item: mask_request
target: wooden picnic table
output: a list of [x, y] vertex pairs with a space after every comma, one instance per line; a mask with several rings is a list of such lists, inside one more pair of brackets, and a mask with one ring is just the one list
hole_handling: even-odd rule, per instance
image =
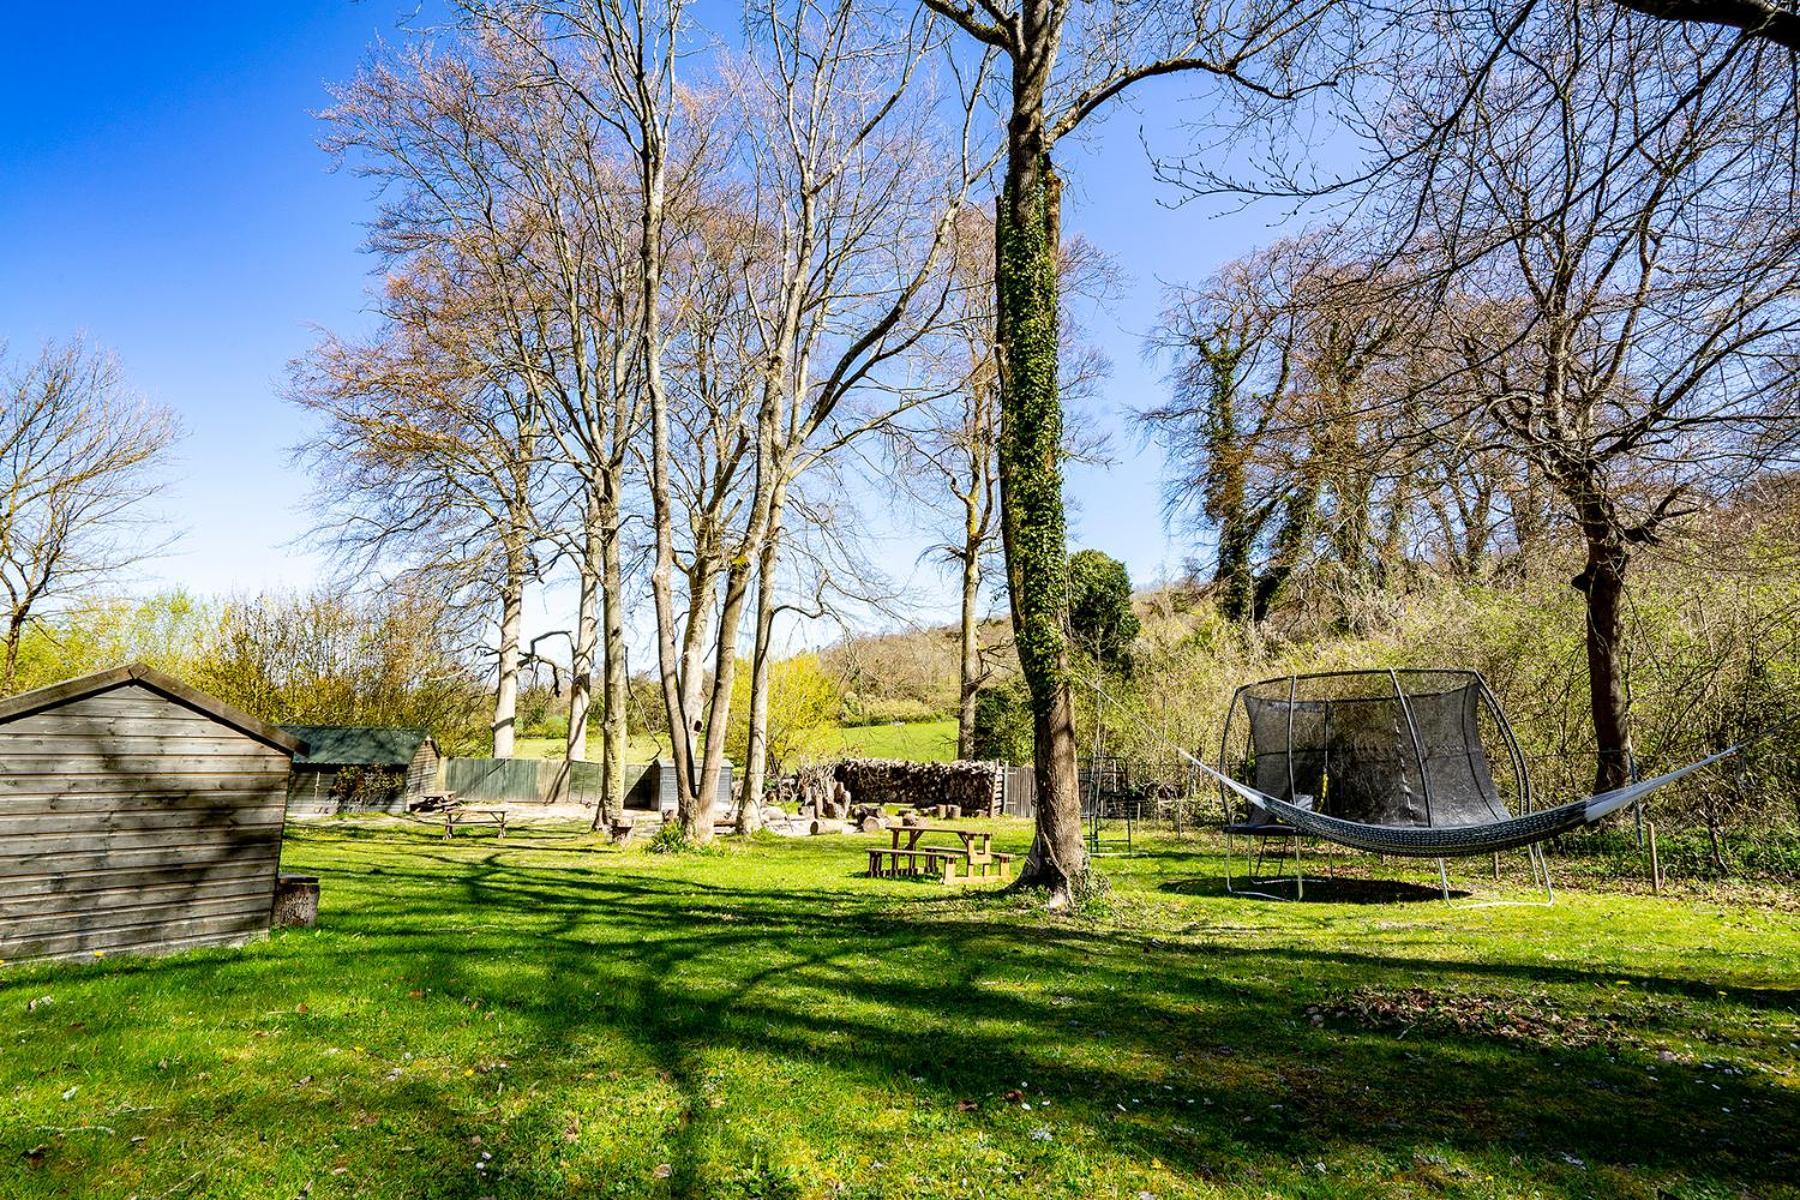
[[507, 809], [472, 808], [459, 801], [452, 801], [441, 810], [445, 820], [444, 840], [453, 839], [455, 827], [460, 823], [495, 824], [498, 828], [498, 838], [502, 839], [506, 836]]
[[408, 805], [408, 811], [422, 813], [439, 812], [458, 803], [458, 792], [446, 791], [427, 791], [420, 794], [417, 799]]
[[[990, 860], [992, 856], [991, 845], [992, 835], [991, 831], [959, 827], [930, 825], [900, 825], [891, 827], [892, 839], [892, 850], [911, 851], [919, 849], [920, 838], [926, 834], [951, 834], [961, 839], [963, 847], [971, 863], [977, 864]], [[907, 835], [904, 846], [902, 842], [902, 834]]]
[[[994, 870], [1004, 879], [1010, 869], [1011, 855], [993, 853], [991, 846], [992, 832], [948, 826], [903, 825], [891, 827], [891, 848], [872, 848], [868, 850], [870, 877], [935, 876], [947, 884], [977, 877], [985, 878]], [[926, 834], [954, 834], [962, 843], [961, 848], [919, 843]]]

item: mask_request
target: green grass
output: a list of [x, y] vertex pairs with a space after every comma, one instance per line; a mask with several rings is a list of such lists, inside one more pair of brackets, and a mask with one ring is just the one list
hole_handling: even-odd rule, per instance
[[[756, 841], [707, 855], [618, 851], [575, 831], [476, 832], [447, 844], [417, 826], [344, 820], [292, 832], [284, 865], [324, 877], [321, 924], [236, 950], [0, 968], [0, 1197], [43, 1197], [892, 1197], [1228, 1197], [1775, 1196], [1800, 1194], [1800, 930], [1792, 892], [1762, 890], [1763, 906], [1564, 889], [1556, 907], [1449, 908], [1437, 901], [1278, 904], [1223, 896], [1214, 842], [1153, 839], [1140, 857], [1105, 860], [1111, 891], [1081, 917], [1055, 919], [1012, 897], [861, 877], [863, 838]], [[1010, 822], [1000, 843], [1022, 850], [1027, 830]]]
[[819, 752], [824, 757], [854, 757], [895, 759], [924, 762], [951, 761], [956, 757], [957, 722], [953, 719], [837, 728], [828, 733]]

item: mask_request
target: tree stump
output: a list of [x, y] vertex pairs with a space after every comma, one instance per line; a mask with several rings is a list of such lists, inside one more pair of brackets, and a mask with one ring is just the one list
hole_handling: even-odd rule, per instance
[[320, 893], [319, 877], [294, 874], [284, 874], [279, 876], [274, 898], [271, 919], [273, 925], [279, 927], [311, 927], [316, 925]]

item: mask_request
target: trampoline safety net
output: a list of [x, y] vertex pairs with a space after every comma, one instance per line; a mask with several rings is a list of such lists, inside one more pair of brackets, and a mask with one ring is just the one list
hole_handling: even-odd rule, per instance
[[[1238, 689], [1226, 728], [1222, 760], [1227, 762], [1236, 723], [1243, 757], [1231, 775], [1261, 792], [1304, 807], [1308, 796], [1315, 811], [1362, 824], [1423, 828], [1450, 828], [1505, 820], [1511, 815], [1497, 787], [1483, 738], [1483, 714], [1490, 720], [1508, 757], [1515, 797], [1529, 797], [1522, 761], [1505, 720], [1480, 676], [1470, 671], [1416, 670], [1362, 671], [1270, 679]], [[1247, 816], [1252, 824], [1274, 820], [1258, 807]]]

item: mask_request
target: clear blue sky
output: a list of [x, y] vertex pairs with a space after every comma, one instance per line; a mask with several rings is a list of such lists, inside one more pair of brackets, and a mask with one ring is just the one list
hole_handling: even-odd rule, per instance
[[[302, 4], [13, 5], [0, 44], [0, 337], [26, 355], [43, 339], [82, 332], [117, 352], [135, 389], [179, 412], [187, 429], [164, 509], [183, 535], [175, 551], [147, 569], [136, 590], [177, 585], [205, 593], [311, 583], [322, 564], [296, 543], [308, 524], [305, 477], [287, 459], [305, 429], [278, 395], [285, 363], [310, 345], [316, 325], [343, 331], [361, 327], [372, 262], [359, 250], [370, 207], [367, 183], [332, 171], [317, 144], [325, 84], [351, 75], [375, 38], [395, 38], [419, 0], [315, 0]], [[1136, 133], [1143, 116], [1122, 110], [1093, 145], [1068, 148], [1064, 161], [1073, 177], [1067, 223], [1116, 255], [1130, 278], [1126, 296], [1090, 321], [1117, 366], [1100, 407], [1108, 423], [1157, 394], [1156, 374], [1140, 362], [1140, 339], [1159, 308], [1159, 280], [1187, 280], [1269, 234], [1252, 220], [1216, 221], [1161, 205]], [[1069, 483], [1078, 514], [1074, 540], [1119, 554], [1141, 582], [1177, 568], [1190, 546], [1163, 532], [1158, 507], [1159, 459], [1127, 431], [1114, 439], [1119, 462], [1106, 472], [1078, 469]], [[885, 555], [897, 576], [912, 573], [915, 548], [896, 540]], [[1144, 97], [1149, 113], [1179, 90], [1165, 86]]]

